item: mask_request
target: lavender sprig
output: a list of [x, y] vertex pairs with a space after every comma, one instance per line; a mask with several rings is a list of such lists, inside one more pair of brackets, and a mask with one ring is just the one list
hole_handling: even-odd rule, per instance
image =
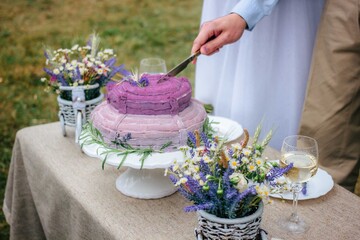
[[210, 143], [208, 138], [205, 132], [202, 132], [200, 135], [201, 139], [205, 146], [205, 148], [208, 148], [206, 149], [210, 148]]
[[184, 210], [186, 212], [192, 212], [200, 210], [207, 210], [212, 208], [213, 206], [213, 204], [211, 203], [203, 203], [205, 204], [194, 205], [185, 207]]
[[242, 192], [237, 194], [235, 198], [233, 199], [232, 204], [230, 204], [228, 212], [229, 215], [227, 216], [230, 218], [232, 217], [232, 213], [233, 215], [239, 207], [240, 204], [243, 199], [250, 195], [256, 195], [256, 191], [254, 187], [251, 187]]
[[191, 143], [195, 148], [196, 145], [196, 137], [194, 133], [192, 132], [188, 132], [188, 138]]
[[266, 180], [268, 180], [270, 182], [274, 181], [275, 179], [280, 177], [287, 173], [293, 166], [293, 163], [290, 163], [289, 165], [283, 168], [276, 167], [272, 168], [266, 176]]
[[303, 187], [301, 192], [302, 192], [303, 195], [307, 195], [307, 182], [303, 183], [303, 184], [302, 188]]

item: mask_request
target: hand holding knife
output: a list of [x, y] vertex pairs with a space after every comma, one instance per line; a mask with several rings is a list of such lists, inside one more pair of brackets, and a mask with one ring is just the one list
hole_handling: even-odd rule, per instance
[[198, 51], [191, 55], [179, 64], [172, 69], [167, 73], [162, 76], [158, 81], [157, 83], [160, 83], [167, 80], [170, 77], [176, 76], [179, 73], [186, 68], [189, 63], [193, 61], [196, 57], [200, 55], [200, 50], [198, 50]]

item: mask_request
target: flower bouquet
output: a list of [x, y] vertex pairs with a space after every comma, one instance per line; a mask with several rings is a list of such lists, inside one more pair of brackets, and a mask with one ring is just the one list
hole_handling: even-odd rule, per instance
[[[167, 171], [171, 173], [170, 178], [182, 195], [193, 203], [193, 205], [185, 207], [185, 212], [198, 211], [199, 215], [199, 226], [202, 236], [218, 239], [236, 235], [242, 239], [253, 239], [259, 232], [259, 227], [261, 219], [261, 212], [255, 221], [258, 226], [249, 228], [245, 229], [243, 224], [234, 226], [226, 224], [223, 226], [223, 230], [219, 230], [219, 223], [229, 223], [227, 220], [234, 224], [232, 220], [246, 218], [259, 211], [262, 207], [263, 203], [270, 203], [269, 193], [271, 184], [276, 184], [276, 179], [288, 171], [293, 165], [283, 168], [279, 167], [278, 163], [272, 162], [262, 156], [262, 155], [272, 136], [272, 131], [270, 131], [262, 142], [258, 141], [261, 130], [261, 126], [259, 125], [254, 135], [252, 144], [248, 146], [249, 136], [248, 132], [244, 129], [245, 137], [241, 143], [236, 143], [229, 146], [225, 144], [226, 139], [221, 139], [217, 137], [210, 139], [204, 134], [194, 133], [189, 133], [190, 145], [182, 148], [186, 156], [184, 163], [180, 165], [175, 163]], [[207, 215], [211, 215], [216, 219], [226, 219], [210, 226], [204, 223], [203, 218]], [[247, 229], [251, 232], [248, 238], [244, 237]], [[234, 231], [229, 232], [232, 227]], [[241, 232], [236, 233], [237, 229]]]
[[95, 107], [100, 104], [104, 97], [100, 90], [105, 85], [117, 75], [121, 75], [128, 74], [123, 65], [115, 66], [116, 60], [116, 55], [112, 49], [99, 50], [100, 37], [94, 33], [90, 37], [85, 46], [74, 45], [71, 49], [60, 49], [52, 51], [48, 48], [45, 49], [46, 65], [47, 67], [43, 69], [50, 77], [40, 79], [47, 84], [46, 91], [52, 90], [59, 94], [57, 99], [59, 106], [59, 118], [63, 135], [66, 136], [66, 125], [76, 128], [75, 135], [75, 141], [77, 142], [81, 132], [82, 126], [86, 121]]
[[[84, 46], [80, 46], [76, 44], [70, 49], [65, 49], [61, 48], [53, 51], [46, 47], [44, 54], [46, 58], [46, 68], [43, 70], [50, 76], [47, 78], [41, 78], [41, 81], [47, 84], [46, 90], [52, 90], [59, 94], [62, 99], [68, 100], [72, 100], [71, 95], [71, 91], [63, 91], [61, 87], [70, 87], [85, 86], [85, 99], [88, 100], [96, 98], [100, 95], [100, 88], [108, 82], [117, 74], [121, 75], [128, 72], [124, 69], [124, 65], [115, 66], [116, 60], [116, 55], [112, 49], [99, 50], [100, 37], [94, 33], [90, 37], [86, 45]], [[86, 87], [98, 84], [98, 87], [91, 89]]]

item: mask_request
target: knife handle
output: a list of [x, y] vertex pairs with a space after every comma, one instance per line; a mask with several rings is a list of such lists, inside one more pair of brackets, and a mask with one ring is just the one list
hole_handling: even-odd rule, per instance
[[189, 62], [191, 62], [197, 57], [201, 54], [200, 51], [201, 50], [197, 50], [191, 57], [189, 60]]

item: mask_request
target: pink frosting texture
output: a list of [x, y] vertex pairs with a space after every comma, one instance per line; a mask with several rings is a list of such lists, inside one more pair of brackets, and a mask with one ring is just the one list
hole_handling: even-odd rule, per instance
[[165, 151], [171, 151], [176, 150], [180, 146], [186, 145], [188, 132], [197, 130], [201, 130], [207, 115], [202, 104], [196, 100], [192, 99], [188, 107], [176, 115], [167, 114], [159, 115], [148, 115], [126, 114], [119, 113], [113, 106], [106, 102], [103, 102], [94, 109], [91, 115], [91, 119], [95, 128], [97, 128], [102, 134], [106, 143], [113, 148], [116, 145], [112, 144], [117, 134], [124, 136], [129, 133], [131, 133], [131, 139], [127, 141], [132, 147], [141, 148], [152, 147], [153, 149], [158, 150], [165, 144], [171, 141], [172, 145]]
[[133, 86], [130, 82], [126, 82], [108, 87], [107, 101], [105, 101], [96, 107], [92, 112], [90, 117], [94, 127], [100, 131], [106, 143], [111, 147], [117, 148], [113, 141], [117, 138], [119, 139], [130, 134], [130, 138], [126, 140], [128, 144], [135, 148], [151, 148], [158, 151], [163, 145], [172, 142], [172, 144], [164, 151], [171, 151], [178, 150], [179, 147], [187, 144], [188, 132], [197, 130], [201, 131], [207, 115], [203, 106], [199, 101], [191, 98], [191, 86], [187, 78], [181, 77], [173, 77], [164, 82], [157, 84], [160, 75], [146, 75], [149, 81], [149, 85], [145, 87]]
[[108, 103], [118, 110], [119, 113], [128, 114], [151, 115], [171, 114], [174, 115], [182, 111], [189, 106], [192, 92], [190, 82], [184, 77], [171, 77], [166, 81], [157, 84], [157, 80], [162, 76], [158, 74], [154, 75], [145, 74], [144, 76], [149, 80], [149, 85], [145, 87], [140, 87], [125, 81], [120, 84], [114, 85], [108, 89], [107, 99]]

